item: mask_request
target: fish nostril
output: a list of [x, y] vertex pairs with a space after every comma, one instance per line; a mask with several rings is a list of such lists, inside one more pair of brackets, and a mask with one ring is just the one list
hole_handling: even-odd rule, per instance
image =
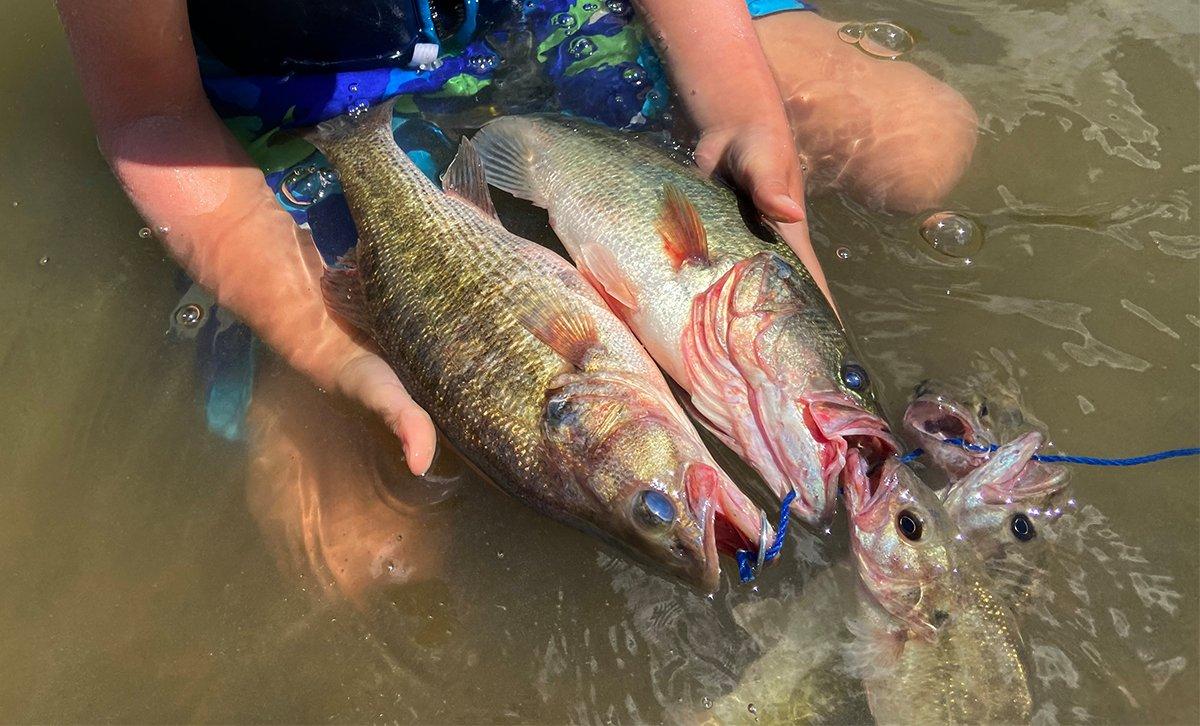
[[936, 628], [940, 627], [946, 623], [950, 618], [950, 614], [946, 611], [938, 609], [932, 612], [931, 617], [931, 623]]

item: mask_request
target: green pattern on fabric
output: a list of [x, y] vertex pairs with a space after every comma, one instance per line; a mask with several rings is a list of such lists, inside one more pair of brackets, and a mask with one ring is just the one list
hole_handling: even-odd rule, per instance
[[483, 79], [467, 73], [462, 73], [448, 78], [442, 89], [428, 96], [433, 97], [468, 97], [476, 94], [491, 83], [491, 79]]
[[637, 58], [641, 43], [640, 32], [632, 25], [628, 25], [613, 36], [594, 35], [586, 37], [595, 45], [595, 50], [588, 56], [571, 64], [565, 71], [565, 75], [573, 75], [588, 69], [616, 65], [626, 62], [632, 62]]
[[[244, 116], [229, 119], [225, 122], [227, 126], [264, 174], [285, 170], [307, 159], [314, 152], [314, 147], [297, 134], [280, 134], [281, 128], [276, 127], [262, 133], [262, 120], [256, 117]], [[285, 124], [294, 116], [290, 110], [284, 119]]]
[[[582, 6], [586, 3], [576, 0], [567, 12], [574, 20], [574, 24], [569, 28], [558, 27], [539, 44], [536, 55], [538, 62], [545, 62], [550, 52], [578, 29], [583, 27], [596, 11], [592, 10], [585, 10]], [[595, 4], [589, 0], [589, 4]]]

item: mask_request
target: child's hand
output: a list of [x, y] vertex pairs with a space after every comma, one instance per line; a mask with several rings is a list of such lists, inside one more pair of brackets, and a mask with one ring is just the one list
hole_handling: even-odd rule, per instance
[[701, 135], [696, 152], [696, 162], [705, 172], [719, 171], [747, 193], [765, 216], [779, 222], [797, 222], [804, 219], [803, 186], [799, 161], [780, 94], [772, 76], [743, 0], [695, 0], [685, 3], [674, 0], [640, 0], [636, 3], [648, 23], [671, 75], [673, 87]]
[[751, 196], [755, 206], [766, 216], [778, 222], [797, 222], [805, 219], [804, 184], [797, 156], [792, 152], [792, 134], [786, 124], [768, 122], [761, 119], [703, 129], [695, 153], [696, 164], [706, 173], [720, 172]]

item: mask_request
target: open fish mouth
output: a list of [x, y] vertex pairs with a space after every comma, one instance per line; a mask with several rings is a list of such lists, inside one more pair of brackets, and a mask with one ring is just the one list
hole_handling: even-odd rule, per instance
[[843, 474], [853, 461], [855, 467], [862, 466], [873, 472], [900, 451], [900, 446], [881, 417], [866, 410], [839, 391], [811, 395], [806, 402], [807, 422], [814, 437], [820, 444], [823, 456], [822, 475], [830, 499], [836, 496], [837, 488], [844, 478]]
[[688, 470], [686, 491], [689, 505], [694, 515], [704, 528], [704, 546], [707, 560], [715, 564], [719, 553], [732, 556], [741, 549], [758, 555], [761, 542], [769, 543], [774, 537], [774, 531], [763, 512], [756, 507], [727, 476], [707, 464], [692, 464]]
[[890, 516], [887, 507], [882, 505], [888, 498], [889, 493], [899, 484], [897, 469], [903, 465], [897, 457], [891, 455], [880, 461], [874, 461], [856, 448], [848, 452], [841, 482], [847, 499], [851, 517], [855, 526], [866, 531], [875, 531], [884, 524], [883, 520]]
[[954, 438], [970, 443], [975, 443], [978, 436], [978, 429], [974, 422], [974, 415], [963, 406], [943, 396], [925, 395], [914, 400], [905, 411], [903, 420], [906, 426], [917, 433], [943, 441]]
[[1049, 505], [1064, 490], [1068, 482], [1068, 472], [1065, 467], [1039, 462], [1033, 458], [1043, 443], [1043, 437], [1038, 431], [1023, 434], [1002, 447], [984, 464], [960, 484], [957, 488], [978, 487], [981, 499], [989, 504], [1002, 506], [1015, 501], [1039, 502], [1046, 507], [1037, 514], [1048, 519], [1054, 519], [1063, 513], [1061, 509]]

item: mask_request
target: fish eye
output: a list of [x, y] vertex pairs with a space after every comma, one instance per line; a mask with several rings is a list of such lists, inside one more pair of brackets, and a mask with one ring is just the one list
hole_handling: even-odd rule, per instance
[[870, 385], [868, 374], [862, 366], [854, 363], [846, 363], [841, 368], [841, 378], [843, 383], [849, 388], [854, 391], [859, 392], [865, 391]]
[[923, 524], [920, 518], [916, 514], [909, 510], [905, 509], [898, 514], [896, 521], [897, 528], [905, 539], [915, 542], [921, 539], [923, 531]]
[[569, 399], [565, 396], [558, 395], [551, 398], [547, 401], [546, 408], [546, 419], [549, 424], [554, 427], [562, 427], [577, 421], [578, 415], [571, 405]]
[[633, 512], [637, 520], [647, 528], [655, 530], [664, 530], [674, 522], [676, 515], [675, 506], [666, 495], [655, 489], [648, 489], [638, 492], [634, 501]]
[[1027, 542], [1033, 539], [1036, 535], [1036, 531], [1031, 521], [1026, 514], [1018, 512], [1011, 517], [1010, 524], [1010, 531], [1017, 540], [1023, 542]]

